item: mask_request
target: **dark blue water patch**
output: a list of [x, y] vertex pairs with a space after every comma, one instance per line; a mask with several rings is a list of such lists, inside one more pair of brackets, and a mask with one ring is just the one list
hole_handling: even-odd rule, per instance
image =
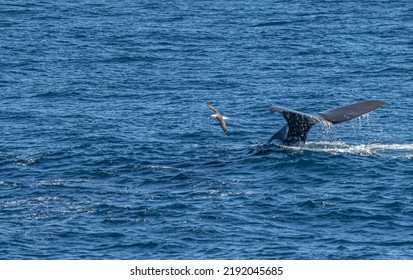
[[[1, 5], [0, 95], [3, 101], [0, 111], [1, 140], [0, 165], [1, 256], [6, 259], [356, 259], [411, 259], [412, 193], [412, 151], [410, 129], [411, 47], [411, 9], [406, 1], [355, 4], [350, 1], [335, 3], [307, 1], [300, 3], [243, 1], [229, 4], [225, 2], [163, 3], [154, 1], [89, 3], [44, 2], [33, 4], [19, 1]], [[276, 105], [307, 112], [323, 111], [366, 99], [383, 99], [392, 103], [373, 113], [370, 118], [339, 125], [331, 132], [314, 127], [307, 143], [296, 148], [264, 144], [284, 123], [283, 117], [268, 112], [269, 107]], [[209, 120], [208, 101], [232, 119], [227, 122], [231, 137], [224, 135], [216, 120]]]

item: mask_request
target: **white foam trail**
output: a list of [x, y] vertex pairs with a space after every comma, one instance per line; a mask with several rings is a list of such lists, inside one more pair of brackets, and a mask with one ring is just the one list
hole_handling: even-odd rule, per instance
[[305, 151], [320, 152], [336, 154], [351, 154], [356, 155], [371, 156], [376, 154], [397, 152], [398, 153], [402, 152], [406, 152], [406, 154], [400, 155], [400, 153], [397, 157], [409, 158], [413, 158], [413, 154], [411, 153], [413, 150], [413, 144], [382, 144], [378, 143], [366, 144], [351, 144], [340, 142], [308, 142], [304, 145], [298, 146], [282, 146], [283, 148], [288, 150]]
[[166, 166], [160, 165], [151, 164], [147, 165], [142, 165], [138, 166], [139, 169], [150, 170], [158, 170], [169, 169], [173, 169], [173, 167], [171, 166]]

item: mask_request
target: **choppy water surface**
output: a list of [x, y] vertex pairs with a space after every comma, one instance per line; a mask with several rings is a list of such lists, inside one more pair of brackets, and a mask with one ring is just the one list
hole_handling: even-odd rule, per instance
[[[409, 1], [108, 1], [69, 2], [65, 1], [42, 1], [31, 4], [26, 1], [7, 1], [0, 4], [0, 229], [0, 259], [411, 259], [413, 254], [413, 138], [411, 133], [413, 97], [413, 4]], [[282, 116], [269, 112], [269, 106], [276, 105], [307, 112], [322, 111], [368, 99], [382, 99], [391, 103], [363, 118], [331, 127], [320, 125], [313, 128], [305, 145], [292, 147], [265, 144], [272, 134], [284, 125]], [[227, 121], [230, 138], [224, 134], [216, 121], [210, 119], [209, 101], [231, 120]]]

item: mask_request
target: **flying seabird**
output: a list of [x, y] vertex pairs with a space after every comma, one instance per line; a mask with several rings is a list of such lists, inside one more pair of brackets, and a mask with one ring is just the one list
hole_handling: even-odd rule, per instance
[[219, 120], [221, 126], [226, 135], [230, 136], [229, 135], [229, 133], [226, 127], [225, 119], [226, 120], [230, 118], [224, 116], [216, 109], [209, 103], [208, 102], [208, 106], [214, 113], [215, 114], [211, 114], [209, 118], [214, 118], [218, 120]]

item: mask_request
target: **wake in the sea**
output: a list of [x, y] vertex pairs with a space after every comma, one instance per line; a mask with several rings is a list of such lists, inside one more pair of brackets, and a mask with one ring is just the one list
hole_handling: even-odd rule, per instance
[[382, 155], [388, 155], [392, 157], [413, 158], [413, 144], [384, 144], [380, 143], [360, 144], [353, 144], [341, 142], [308, 142], [303, 145], [291, 146], [279, 145], [283, 150], [300, 151], [306, 151], [327, 153], [336, 154], [344, 154], [365, 156]]
[[295, 145], [271, 144], [255, 144], [249, 148], [249, 154], [260, 155], [269, 153], [282, 151], [287, 152], [303, 152], [326, 153], [338, 155], [338, 154], [342, 154], [362, 156], [385, 156], [395, 158], [400, 158], [413, 159], [413, 144], [388, 144], [378, 143], [356, 144], [334, 141], [336, 142], [327, 142], [322, 141], [318, 142], [308, 142], [304, 144]]

